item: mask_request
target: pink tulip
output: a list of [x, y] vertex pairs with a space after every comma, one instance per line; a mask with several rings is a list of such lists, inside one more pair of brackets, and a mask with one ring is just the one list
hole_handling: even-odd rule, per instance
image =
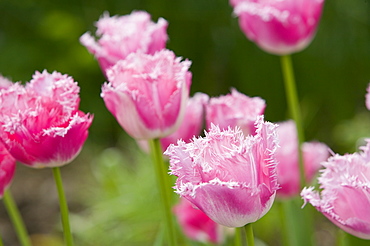
[[266, 106], [264, 100], [258, 97], [249, 97], [239, 92], [235, 89], [232, 89], [230, 94], [216, 98], [211, 98], [209, 102], [206, 106], [206, 123], [208, 129], [213, 124], [218, 125], [222, 129], [226, 129], [230, 126], [231, 127], [239, 126], [246, 135], [250, 134], [255, 135], [255, 126], [254, 124], [257, 118], [261, 115], [263, 115]]
[[[277, 174], [278, 182], [281, 187], [277, 192], [277, 195], [281, 197], [290, 197], [299, 195], [300, 191], [300, 176], [299, 171], [298, 148], [298, 140], [297, 138], [295, 122], [290, 120], [285, 122], [278, 123], [277, 131], [278, 135], [280, 148], [277, 149], [275, 156], [278, 161]], [[314, 176], [321, 167], [321, 162], [325, 161], [329, 156], [329, 149], [327, 145], [319, 142], [307, 142], [302, 145], [303, 156], [305, 169], [305, 178], [310, 183]]]
[[163, 18], [159, 18], [158, 23], [151, 22], [151, 15], [143, 11], [133, 11], [130, 15], [110, 17], [108, 13], [105, 13], [96, 24], [97, 28], [96, 35], [101, 38], [96, 42], [95, 39], [88, 32], [80, 37], [80, 42], [85, 46], [86, 46], [90, 53], [94, 54], [99, 63], [102, 70], [105, 74], [108, 68], [112, 66], [118, 61], [126, 58], [131, 53], [136, 52], [140, 52], [148, 54], [152, 54], [165, 48], [168, 37], [166, 32], [168, 24]]
[[301, 195], [305, 202], [310, 202], [316, 209], [322, 213], [337, 226], [347, 232], [357, 237], [365, 239], [370, 239], [370, 215], [369, 211], [370, 205], [370, 139], [367, 139], [367, 145], [361, 148], [363, 152], [351, 154], [347, 154], [343, 156], [337, 155], [332, 156], [323, 164], [325, 168], [318, 179], [320, 185], [321, 195], [312, 187], [302, 189]]
[[[177, 140], [181, 139], [186, 142], [190, 142], [191, 139], [195, 136], [199, 136], [203, 127], [204, 115], [204, 108], [209, 99], [209, 96], [203, 93], [197, 92], [193, 97], [189, 98], [186, 109], [184, 119], [181, 124], [179, 128], [173, 133], [166, 137], [160, 139], [161, 146], [163, 151], [167, 149], [170, 144], [176, 144]], [[144, 151], [149, 151], [148, 141], [144, 140], [138, 140], [138, 144]]]
[[255, 136], [245, 136], [239, 128], [225, 130], [221, 131], [218, 126], [212, 125], [205, 137], [194, 138], [189, 144], [179, 140], [177, 145], [170, 145], [164, 154], [170, 156], [170, 166], [171, 174], [178, 177], [175, 185], [176, 193], [190, 201], [195, 206], [217, 223], [230, 227], [240, 227], [257, 220], [268, 212], [273, 203], [278, 186], [276, 178], [276, 167], [277, 163], [274, 157], [274, 153], [277, 147], [277, 139], [274, 124], [263, 121], [263, 115], [256, 120], [257, 131]]
[[127, 133], [136, 139], [147, 139], [162, 138], [167, 136], [177, 130], [183, 119], [189, 94], [191, 79], [191, 74], [188, 70], [190, 66], [191, 62], [187, 60], [181, 62], [181, 58], [177, 58], [173, 52], [169, 50], [161, 50], [153, 55], [149, 55], [140, 53], [132, 53], [124, 60], [119, 61], [115, 66], [108, 70], [107, 74], [109, 83], [105, 83], [102, 88], [102, 96], [108, 109], [115, 117], [119, 123]]
[[307, 47], [310, 43], [314, 36], [321, 16], [324, 0], [230, 0], [231, 5], [234, 7], [234, 12], [239, 18], [239, 24], [242, 30], [247, 37], [258, 45], [262, 49], [267, 52], [278, 55], [285, 55], [300, 51]]
[[368, 110], [370, 110], [370, 85], [369, 83], [367, 90], [365, 103]]
[[194, 208], [190, 202], [183, 198], [179, 202], [174, 208], [174, 213], [175, 213], [180, 226], [187, 237], [193, 240], [201, 242], [208, 243], [220, 244], [223, 239], [222, 229], [220, 225], [216, 223], [212, 220], [204, 213], [201, 210]]
[[2, 197], [5, 191], [9, 186], [13, 178], [15, 171], [16, 165], [16, 161], [12, 155], [8, 152], [0, 140], [0, 198]]
[[5, 89], [7, 88], [13, 84], [12, 81], [11, 81], [8, 79], [0, 75], [0, 91], [1, 89]]
[[91, 124], [93, 117], [79, 110], [79, 88], [77, 84], [71, 77], [55, 72], [50, 74], [45, 71], [41, 73], [36, 72], [31, 81], [24, 87], [18, 83], [14, 84], [0, 93], [0, 137], [9, 152], [19, 161], [29, 166], [37, 168], [42, 167], [53, 167], [65, 165], [74, 159], [80, 151], [88, 135], [88, 129]]

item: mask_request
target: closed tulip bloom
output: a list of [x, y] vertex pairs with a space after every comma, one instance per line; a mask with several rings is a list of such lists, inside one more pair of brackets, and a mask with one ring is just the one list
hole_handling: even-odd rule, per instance
[[323, 164], [325, 168], [318, 179], [321, 192], [314, 191], [314, 187], [304, 188], [301, 193], [302, 198], [307, 202], [311, 203], [316, 209], [322, 213], [331, 221], [340, 228], [349, 233], [357, 237], [364, 239], [370, 239], [370, 213], [368, 212], [370, 205], [370, 141], [368, 138], [366, 146], [362, 147], [362, 152], [341, 156], [337, 154], [331, 157]]
[[315, 34], [321, 16], [324, 0], [230, 0], [231, 5], [234, 7], [234, 12], [239, 18], [239, 25], [247, 38], [256, 43], [260, 48], [269, 53], [280, 55], [285, 55], [297, 52], [302, 50], [309, 45]]
[[165, 48], [168, 37], [167, 32], [168, 22], [162, 18], [158, 18], [158, 23], [151, 22], [151, 15], [144, 11], [133, 11], [131, 14], [122, 16], [116, 16], [110, 17], [108, 13], [105, 13], [96, 24], [97, 28], [96, 34], [100, 40], [97, 41], [87, 32], [80, 37], [80, 42], [88, 49], [90, 53], [94, 54], [99, 63], [102, 70], [106, 73], [107, 68], [111, 67], [119, 60], [124, 59], [131, 53], [136, 52], [140, 52], [148, 54], [152, 54]]
[[[277, 173], [278, 182], [281, 188], [277, 191], [277, 195], [281, 197], [290, 197], [298, 195], [301, 191], [300, 182], [298, 148], [298, 142], [295, 122], [291, 120], [284, 122], [278, 123], [277, 132], [279, 140], [279, 144], [280, 148], [278, 148], [275, 155], [278, 162]], [[322, 167], [320, 162], [326, 161], [329, 156], [329, 149], [327, 145], [319, 142], [306, 142], [301, 145], [303, 156], [305, 173], [305, 177], [308, 182], [311, 182], [318, 170]]]
[[107, 74], [109, 83], [103, 85], [101, 95], [109, 111], [114, 115], [118, 122], [129, 135], [136, 139], [152, 139], [165, 137], [177, 130], [181, 123], [185, 112], [188, 99], [191, 82], [191, 74], [188, 70], [190, 66], [191, 62], [187, 60], [183, 61], [170, 50], [162, 50], [153, 55], [149, 55], [140, 53], [132, 53], [124, 60], [119, 61], [116, 65], [109, 69]]
[[15, 171], [16, 165], [16, 161], [12, 155], [8, 152], [0, 140], [0, 198], [2, 197], [5, 191], [9, 186], [13, 178]]
[[259, 116], [263, 115], [266, 106], [264, 100], [258, 97], [249, 97], [239, 92], [235, 89], [232, 89], [230, 94], [222, 96], [215, 98], [211, 98], [206, 106], [206, 123], [208, 129], [213, 124], [218, 125], [222, 129], [227, 129], [228, 127], [232, 127], [239, 126], [246, 135], [250, 134], [255, 135], [255, 122]]
[[198, 209], [194, 208], [190, 202], [183, 198], [179, 202], [174, 208], [174, 212], [176, 216], [180, 226], [185, 235], [192, 240], [201, 242], [208, 243], [220, 244], [223, 239], [223, 235], [222, 226], [218, 224], [209, 218], [205, 213]]
[[240, 227], [256, 221], [268, 212], [273, 203], [278, 186], [276, 178], [276, 167], [277, 163], [274, 157], [274, 153], [277, 147], [275, 125], [264, 121], [262, 116], [256, 120], [257, 131], [255, 136], [245, 136], [239, 128], [222, 130], [213, 124], [204, 137], [194, 138], [189, 144], [179, 140], [177, 145], [170, 145], [164, 154], [170, 156], [170, 166], [171, 174], [178, 177], [175, 185], [176, 193], [185, 198], [217, 223], [229, 227]]
[[25, 87], [17, 83], [4, 90], [0, 94], [0, 137], [9, 152], [19, 161], [29, 166], [37, 168], [42, 167], [53, 167], [65, 165], [74, 159], [80, 151], [88, 135], [88, 129], [91, 124], [93, 117], [79, 110], [79, 88], [77, 84], [71, 77], [55, 72], [50, 74], [45, 71], [41, 73], [36, 72], [32, 79]]

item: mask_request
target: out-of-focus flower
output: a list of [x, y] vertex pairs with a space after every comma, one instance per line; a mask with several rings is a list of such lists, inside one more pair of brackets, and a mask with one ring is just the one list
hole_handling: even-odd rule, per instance
[[194, 138], [189, 144], [179, 140], [177, 145], [170, 145], [164, 154], [170, 156], [170, 166], [171, 174], [178, 177], [175, 187], [176, 193], [190, 201], [193, 205], [201, 210], [214, 221], [222, 225], [230, 227], [240, 227], [257, 220], [268, 212], [273, 203], [278, 186], [276, 176], [276, 167], [277, 163], [274, 157], [274, 153], [277, 147], [277, 138], [274, 124], [263, 121], [263, 115], [256, 120], [256, 135], [245, 136], [239, 128], [225, 130], [221, 131], [217, 126], [213, 125], [205, 137]]
[[212, 124], [218, 125], [222, 129], [226, 129], [229, 127], [233, 127], [237, 126], [241, 128], [245, 135], [255, 135], [255, 122], [258, 117], [263, 114], [266, 106], [264, 100], [258, 97], [249, 97], [239, 92], [235, 89], [232, 89], [230, 94], [218, 97], [219, 98], [211, 98], [206, 106], [206, 120], [207, 128], [210, 128]]
[[[290, 197], [299, 195], [300, 191], [299, 157], [298, 156], [298, 142], [295, 122], [291, 120], [279, 123], [278, 122], [277, 133], [278, 135], [280, 148], [277, 149], [275, 155], [278, 162], [277, 173], [278, 182], [281, 187], [277, 192], [277, 195], [281, 197]], [[302, 144], [302, 148], [305, 171], [305, 177], [308, 182], [310, 182], [321, 166], [320, 162], [326, 161], [329, 156], [329, 149], [327, 145], [319, 142], [306, 142]]]
[[242, 30], [247, 37], [258, 45], [262, 49], [267, 52], [278, 55], [285, 55], [300, 51], [307, 47], [310, 43], [314, 36], [321, 16], [324, 0], [230, 0], [231, 5], [234, 7], [234, 12], [239, 18], [239, 24]]
[[11, 156], [4, 146], [0, 140], [0, 198], [2, 197], [5, 191], [9, 186], [13, 178], [15, 171], [16, 165], [16, 161], [13, 156]]
[[218, 224], [209, 218], [205, 213], [198, 209], [194, 208], [190, 202], [183, 198], [179, 202], [174, 208], [174, 212], [181, 227], [185, 235], [189, 238], [193, 240], [208, 243], [220, 244], [223, 239], [223, 233], [222, 226]]
[[118, 61], [126, 58], [131, 53], [136, 52], [140, 52], [148, 54], [152, 54], [165, 48], [168, 37], [167, 32], [168, 22], [162, 18], [158, 18], [158, 23], [151, 22], [151, 15], [144, 11], [135, 11], [128, 15], [110, 17], [108, 13], [105, 13], [96, 24], [97, 28], [96, 35], [100, 38], [96, 43], [95, 38], [87, 32], [80, 37], [80, 42], [88, 49], [90, 53], [94, 54], [99, 63], [102, 70], [105, 74], [108, 68], [112, 66]]
[[367, 90], [366, 98], [365, 103], [368, 110], [370, 110], [370, 85], [369, 83]]
[[325, 168], [318, 180], [320, 185], [321, 195], [312, 187], [302, 189], [301, 195], [305, 202], [310, 202], [316, 209], [322, 213], [337, 226], [347, 232], [357, 237], [365, 239], [370, 239], [370, 214], [368, 211], [370, 205], [370, 141], [368, 138], [367, 145], [362, 147], [362, 152], [341, 156], [337, 154], [329, 158], [323, 165]]
[[136, 139], [152, 139], [165, 137], [177, 130], [181, 123], [185, 112], [188, 99], [191, 82], [191, 74], [188, 70], [190, 66], [191, 62], [187, 60], [183, 61], [171, 51], [164, 49], [152, 55], [137, 53], [132, 53], [124, 60], [119, 61], [107, 73], [109, 83], [103, 85], [101, 95], [105, 102], [106, 107], [114, 115], [118, 122], [129, 135]]
[[[168, 136], [160, 139], [161, 146], [163, 151], [167, 149], [170, 144], [176, 144], [177, 140], [181, 139], [186, 142], [188, 142], [195, 136], [199, 136], [203, 127], [204, 119], [204, 109], [207, 102], [208, 102], [209, 96], [206, 94], [198, 92], [192, 97], [188, 101], [184, 118], [179, 128], [175, 132]], [[139, 140], [138, 143], [140, 147], [146, 151], [150, 150], [149, 149], [148, 142], [145, 140]]]
[[36, 72], [32, 79], [25, 87], [17, 83], [4, 90], [0, 94], [0, 137], [8, 151], [19, 161], [25, 164], [36, 168], [43, 167], [52, 167], [61, 166], [70, 162], [78, 155], [88, 135], [88, 129], [91, 124], [93, 117], [79, 110], [79, 88], [77, 84], [71, 77], [55, 72], [50, 74], [45, 71], [41, 73]]

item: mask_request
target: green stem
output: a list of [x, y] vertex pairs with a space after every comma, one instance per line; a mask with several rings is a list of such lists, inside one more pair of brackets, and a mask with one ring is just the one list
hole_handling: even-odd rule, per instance
[[26, 228], [19, 211], [11, 194], [9, 190], [5, 190], [3, 198], [4, 204], [12, 222], [17, 234], [19, 240], [22, 246], [31, 246], [31, 242], [28, 235]]
[[294, 76], [293, 68], [291, 59], [291, 55], [285, 55], [281, 57], [281, 63], [284, 80], [287, 99], [288, 106], [290, 113], [291, 117], [292, 117], [296, 124], [298, 140], [299, 167], [300, 173], [300, 180], [301, 188], [305, 187], [307, 182], [306, 181], [304, 169], [303, 157], [302, 153], [301, 146], [304, 141], [304, 135], [303, 126], [301, 118], [300, 108]]
[[60, 208], [61, 217], [62, 223], [65, 242], [67, 246], [72, 246], [73, 244], [73, 238], [71, 232], [69, 220], [69, 212], [67, 203], [63, 186], [61, 174], [60, 169], [59, 167], [54, 167], [53, 169], [52, 167], [53, 174], [57, 189], [59, 198]]
[[235, 241], [234, 245], [237, 246], [242, 246], [241, 230], [241, 229], [242, 228], [238, 227], [236, 228], [235, 229]]
[[287, 200], [289, 201], [278, 201], [277, 204], [279, 207], [282, 225], [282, 231], [283, 245], [290, 246], [298, 245], [297, 242], [294, 222], [293, 220], [291, 206], [290, 206], [291, 201]]
[[347, 234], [343, 231], [343, 230], [339, 229], [338, 228], [337, 239], [336, 245], [339, 246], [347, 246], [349, 245], [348, 240]]
[[256, 245], [254, 243], [254, 239], [253, 228], [251, 223], [249, 223], [244, 226], [246, 234], [247, 240], [247, 244], [248, 246], [252, 246]]
[[159, 139], [153, 139], [148, 141], [151, 149], [152, 157], [154, 161], [155, 171], [159, 188], [161, 198], [162, 206], [162, 211], [165, 219], [165, 223], [167, 231], [169, 245], [173, 246], [177, 245], [176, 240], [175, 229], [172, 215], [171, 210], [171, 196], [169, 176], [167, 172], [166, 166], [163, 160], [163, 156], [161, 147]]

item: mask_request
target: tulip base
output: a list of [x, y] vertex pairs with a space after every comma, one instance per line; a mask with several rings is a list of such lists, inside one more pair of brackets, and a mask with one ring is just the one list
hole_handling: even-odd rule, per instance
[[[29, 238], [28, 233], [25, 226], [19, 211], [11, 194], [9, 190], [4, 191], [3, 201], [6, 209], [9, 215], [14, 227], [18, 237], [21, 246], [31, 246], [31, 242]], [[2, 245], [2, 241], [1, 243], [0, 245]]]
[[61, 177], [60, 168], [58, 167], [54, 167], [53, 169], [52, 167], [53, 174], [57, 189], [59, 198], [60, 208], [61, 217], [65, 242], [67, 246], [72, 246], [73, 244], [73, 238], [71, 232], [69, 220], [69, 212], [67, 203]]

